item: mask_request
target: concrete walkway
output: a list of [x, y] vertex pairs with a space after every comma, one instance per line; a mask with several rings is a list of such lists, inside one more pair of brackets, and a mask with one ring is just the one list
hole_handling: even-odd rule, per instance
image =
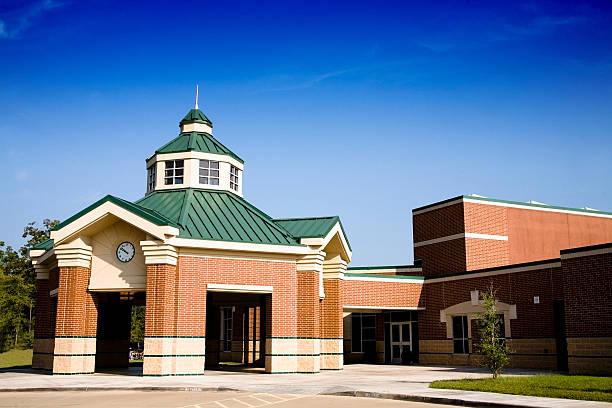
[[[77, 376], [54, 376], [31, 370], [19, 370], [0, 372], [0, 391], [102, 390], [178, 390], [191, 391], [214, 390], [233, 390], [277, 394], [340, 395], [383, 398], [473, 406], [538, 407], [602, 407], [611, 408], [612, 404], [604, 403], [477, 392], [431, 389], [427, 387], [431, 381], [443, 379], [480, 378], [488, 375], [483, 369], [467, 367], [405, 366], [373, 365], [347, 365], [342, 372], [325, 372], [315, 375], [267, 375], [255, 370], [247, 372], [209, 371], [203, 377], [141, 377], [138, 368], [116, 374], [101, 374]], [[534, 375], [542, 372], [522, 370], [506, 370], [507, 375]]]

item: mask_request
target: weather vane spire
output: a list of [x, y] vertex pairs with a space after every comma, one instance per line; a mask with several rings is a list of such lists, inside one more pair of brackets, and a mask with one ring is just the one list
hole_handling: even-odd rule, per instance
[[199, 87], [196, 83], [196, 92], [195, 101], [195, 105], [194, 109], [199, 109], [198, 105]]

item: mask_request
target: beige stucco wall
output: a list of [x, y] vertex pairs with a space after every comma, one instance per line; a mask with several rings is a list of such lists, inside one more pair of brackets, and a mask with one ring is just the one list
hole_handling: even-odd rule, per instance
[[[146, 270], [144, 256], [139, 243], [146, 239], [146, 234], [140, 230], [122, 221], [118, 221], [91, 237], [92, 255], [92, 269], [89, 287], [90, 290], [125, 290], [144, 289], [146, 285]], [[119, 261], [116, 256], [117, 245], [125, 241], [131, 242], [135, 248], [135, 254], [133, 259], [126, 263]]]

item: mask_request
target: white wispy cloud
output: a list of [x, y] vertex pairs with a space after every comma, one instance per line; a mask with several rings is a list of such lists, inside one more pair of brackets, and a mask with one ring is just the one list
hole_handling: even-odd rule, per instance
[[14, 39], [19, 38], [21, 34], [30, 28], [40, 16], [49, 11], [65, 5], [55, 0], [42, 0], [30, 3], [30, 4], [13, 9], [6, 12], [0, 17], [0, 39]]
[[271, 92], [290, 91], [295, 90], [306, 89], [314, 86], [328, 79], [341, 76], [347, 73], [359, 70], [359, 66], [354, 68], [328, 72], [308, 79], [299, 81], [289, 84], [285, 86], [273, 87], [263, 90], [263, 92]]

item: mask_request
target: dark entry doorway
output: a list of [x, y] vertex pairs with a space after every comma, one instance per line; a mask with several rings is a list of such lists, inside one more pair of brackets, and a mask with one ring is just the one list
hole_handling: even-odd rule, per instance
[[248, 293], [209, 292], [207, 296], [206, 329], [206, 368], [265, 367], [265, 337], [266, 330], [265, 295]]
[[[96, 372], [106, 371], [110, 369], [126, 369], [130, 367], [131, 348], [131, 336], [133, 323], [132, 310], [136, 307], [145, 307], [145, 292], [104, 292], [96, 294], [98, 314], [97, 327], [95, 368]], [[142, 363], [135, 365], [142, 367]]]

